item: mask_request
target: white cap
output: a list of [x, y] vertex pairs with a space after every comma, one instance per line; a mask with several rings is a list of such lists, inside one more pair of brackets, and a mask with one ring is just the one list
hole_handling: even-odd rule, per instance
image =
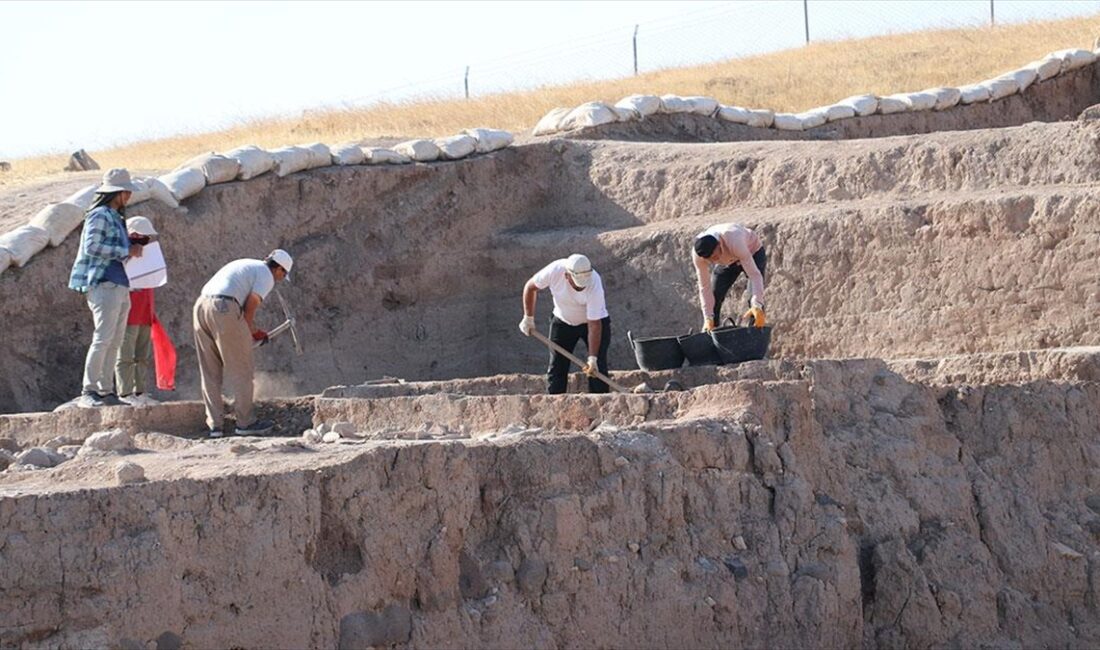
[[128, 232], [148, 236], [155, 236], [158, 234], [150, 220], [143, 216], [135, 216], [127, 219], [126, 224]]
[[592, 271], [591, 263], [586, 256], [579, 254], [573, 254], [567, 258], [565, 266], [575, 285], [580, 288], [585, 288], [591, 279]]
[[109, 170], [104, 174], [102, 184], [96, 189], [96, 193], [102, 194], [123, 191], [128, 191], [133, 192], [135, 188], [132, 183], [130, 173], [125, 169], [117, 168]]
[[273, 261], [285, 270], [289, 277], [293, 264], [293, 260], [289, 253], [282, 249], [274, 249], [267, 257], [267, 259]]

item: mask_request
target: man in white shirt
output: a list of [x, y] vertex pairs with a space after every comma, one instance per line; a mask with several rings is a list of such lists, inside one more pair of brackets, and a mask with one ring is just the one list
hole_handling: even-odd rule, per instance
[[751, 294], [750, 309], [742, 316], [757, 328], [765, 327], [764, 300], [764, 274], [766, 266], [766, 253], [762, 242], [755, 232], [739, 224], [726, 223], [713, 226], [698, 234], [694, 240], [692, 256], [695, 268], [704, 322], [703, 331], [712, 331], [720, 321], [721, 306], [729, 290], [743, 271], [747, 275]]
[[[588, 376], [589, 393], [609, 393], [608, 384], [594, 377], [595, 369], [608, 376], [607, 355], [611, 336], [609, 315], [606, 307], [601, 276], [592, 268], [587, 256], [574, 254], [567, 258], [555, 260], [531, 277], [524, 286], [523, 295], [524, 318], [519, 325], [520, 332], [528, 336], [535, 329], [534, 316], [538, 290], [550, 288], [554, 303], [553, 315], [550, 322], [549, 338], [571, 353], [579, 340], [584, 340], [588, 351], [587, 363], [583, 370]], [[570, 361], [563, 355], [552, 350], [548, 372], [548, 394], [566, 393]]]
[[255, 341], [267, 342], [267, 333], [255, 325], [254, 318], [257, 310], [277, 282], [287, 278], [293, 263], [291, 256], [283, 249], [276, 249], [265, 260], [241, 259], [225, 264], [204, 286], [193, 308], [193, 330], [200, 368], [202, 392], [210, 438], [221, 437], [224, 413], [222, 394], [223, 379], [234, 399], [236, 430], [239, 434], [260, 434], [272, 429], [272, 422], [256, 420], [253, 413], [253, 347]]

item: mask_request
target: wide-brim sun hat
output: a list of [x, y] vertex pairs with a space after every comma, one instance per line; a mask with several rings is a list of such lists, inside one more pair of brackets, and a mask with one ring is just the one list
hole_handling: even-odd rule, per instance
[[131, 177], [128, 170], [115, 168], [108, 171], [104, 174], [101, 185], [96, 189], [96, 193], [102, 194], [123, 191], [135, 192], [135, 188], [131, 181]]
[[150, 220], [143, 216], [136, 216], [126, 219], [127, 232], [147, 236], [155, 236], [158, 234]]
[[566, 259], [566, 269], [576, 286], [583, 289], [588, 285], [592, 275], [592, 269], [590, 261], [586, 256], [579, 254], [573, 254]]

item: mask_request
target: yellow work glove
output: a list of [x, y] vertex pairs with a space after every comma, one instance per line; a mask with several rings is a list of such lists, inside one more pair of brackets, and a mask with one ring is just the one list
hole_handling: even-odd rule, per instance
[[742, 321], [747, 321], [752, 318], [751, 325], [758, 329], [765, 327], [765, 314], [763, 308], [759, 306], [753, 306], [743, 314]]
[[712, 332], [715, 328], [715, 323], [713, 318], [707, 317], [709, 318], [705, 318], [704, 324], [701, 330], [705, 333]]
[[589, 356], [587, 360], [587, 364], [582, 368], [584, 374], [590, 377], [595, 377], [596, 373], [598, 370], [598, 361], [597, 357], [593, 356]]

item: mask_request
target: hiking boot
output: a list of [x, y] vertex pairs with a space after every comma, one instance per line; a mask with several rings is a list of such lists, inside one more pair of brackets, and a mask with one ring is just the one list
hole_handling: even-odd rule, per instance
[[104, 395], [99, 396], [103, 406], [131, 406], [129, 404], [120, 400], [115, 393], [109, 393]]
[[240, 425], [236, 426], [235, 435], [262, 435], [269, 432], [274, 427], [274, 423], [269, 420], [264, 420], [258, 419], [250, 424], [242, 426]]

